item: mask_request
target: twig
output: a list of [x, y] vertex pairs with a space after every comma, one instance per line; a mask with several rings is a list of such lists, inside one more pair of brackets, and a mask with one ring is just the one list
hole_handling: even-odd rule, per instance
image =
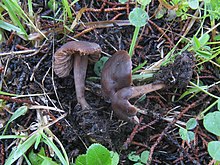
[[32, 50], [27, 50], [17, 51], [13, 51], [4, 53], [0, 53], [0, 56], [15, 55], [22, 54], [27, 54], [32, 53], [36, 51], [36, 49], [30, 49]]
[[[138, 131], [139, 124], [137, 124], [134, 128], [132, 132], [128, 138], [127, 139], [123, 146], [123, 148], [127, 149], [128, 147], [131, 143], [134, 137]], [[143, 117], [140, 117], [139, 123], [141, 123], [143, 119]]]
[[164, 35], [164, 37], [168, 40], [172, 47], [173, 45], [174, 47], [174, 44], [171, 40], [163, 30], [163, 29], [156, 25], [153, 21], [149, 20], [147, 21], [154, 26], [154, 28], [155, 26], [157, 30], [163, 35]]
[[34, 103], [29, 100], [21, 99], [13, 98], [8, 96], [0, 95], [0, 99], [2, 99], [6, 101], [9, 101], [17, 103], [21, 103], [34, 104]]

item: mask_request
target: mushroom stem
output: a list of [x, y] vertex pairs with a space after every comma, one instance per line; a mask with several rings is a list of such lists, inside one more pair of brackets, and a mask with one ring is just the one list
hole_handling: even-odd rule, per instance
[[75, 56], [74, 63], [74, 76], [75, 88], [77, 100], [78, 102], [81, 106], [83, 110], [86, 109], [91, 109], [91, 107], [87, 102], [85, 99], [85, 83], [86, 73], [88, 62], [88, 56]]
[[144, 94], [145, 94], [161, 89], [165, 87], [166, 87], [166, 85], [162, 83], [156, 84], [151, 83], [149, 84], [144, 85], [140, 86], [130, 87], [122, 88], [129, 91], [130, 89], [131, 93], [131, 95], [127, 98], [129, 99], [140, 96]]
[[136, 116], [137, 111], [138, 113], [138, 108], [137, 108], [131, 104], [130, 105], [129, 99], [145, 94], [164, 88], [166, 85], [162, 83], [158, 84], [155, 84], [151, 83], [152, 84], [142, 85], [143, 86], [127, 87], [123, 88], [115, 93], [112, 98], [112, 107], [115, 112], [117, 115], [119, 117], [124, 120], [138, 124], [140, 122]]

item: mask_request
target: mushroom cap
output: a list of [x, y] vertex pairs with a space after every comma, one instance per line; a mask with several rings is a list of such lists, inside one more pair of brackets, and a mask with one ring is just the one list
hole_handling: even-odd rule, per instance
[[60, 77], [64, 77], [68, 76], [73, 67], [73, 64], [74, 56], [80, 55], [81, 56], [89, 56], [90, 61], [94, 62], [98, 61], [99, 58], [101, 53], [101, 47], [97, 44], [92, 42], [82, 41], [72, 41], [68, 42], [62, 46], [55, 52], [54, 57], [54, 73]]
[[111, 101], [112, 96], [119, 90], [125, 87], [127, 87], [131, 85], [132, 81], [132, 74], [131, 72], [132, 68], [132, 64], [131, 59], [127, 52], [122, 50], [123, 51], [118, 51], [110, 57], [103, 67], [101, 75], [101, 86], [103, 95], [105, 99]]
[[134, 105], [130, 104], [129, 100], [133, 93], [134, 93], [133, 88], [129, 87], [126, 87], [116, 92], [112, 98], [112, 102], [111, 104], [112, 108], [118, 117], [123, 120], [134, 123], [139, 123], [139, 120], [136, 115], [138, 111], [138, 107], [137, 109]]

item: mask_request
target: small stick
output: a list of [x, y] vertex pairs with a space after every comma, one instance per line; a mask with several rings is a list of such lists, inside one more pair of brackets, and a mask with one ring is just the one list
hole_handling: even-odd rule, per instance
[[149, 20], [147, 21], [154, 26], [155, 27], [156, 27], [159, 32], [163, 35], [164, 35], [164, 37], [168, 40], [172, 47], [173, 45], [174, 47], [174, 44], [171, 40], [163, 30], [163, 29], [156, 25], [153, 21]]

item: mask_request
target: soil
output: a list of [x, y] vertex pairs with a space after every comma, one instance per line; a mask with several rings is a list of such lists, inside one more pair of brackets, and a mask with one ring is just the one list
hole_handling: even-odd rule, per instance
[[[104, 28], [96, 28], [85, 34], [81, 34], [82, 30], [79, 25], [69, 34], [56, 30], [57, 27], [62, 27], [62, 23], [55, 23], [49, 19], [39, 18], [39, 22], [42, 30], [56, 29], [47, 34], [48, 40], [43, 39], [33, 42], [28, 42], [23, 40], [18, 36], [8, 32], [5, 34], [7, 39], [1, 46], [1, 52], [5, 52], [36, 49], [36, 53], [20, 54], [16, 55], [12, 54], [0, 57], [2, 87], [2, 91], [21, 95], [38, 94], [37, 96], [31, 96], [24, 98], [13, 99], [1, 95], [1, 99], [5, 99], [8, 109], [13, 112], [19, 107], [23, 105], [38, 104], [53, 107], [57, 107], [67, 112], [67, 116], [50, 127], [51, 131], [56, 135], [63, 145], [68, 155], [70, 160], [74, 160], [78, 155], [86, 152], [86, 148], [93, 143], [100, 143], [109, 149], [118, 152], [120, 156], [120, 164], [126, 165], [133, 164], [127, 157], [130, 152], [134, 151], [138, 154], [145, 150], [152, 151], [151, 164], [208, 164], [211, 160], [207, 150], [207, 142], [215, 138], [207, 132], [199, 121], [199, 125], [194, 129], [196, 139], [189, 143], [181, 139], [178, 133], [178, 128], [174, 123], [184, 122], [197, 115], [203, 110], [212, 102], [212, 98], [205, 94], [200, 93], [190, 99], [188, 96], [178, 100], [182, 93], [186, 90], [189, 80], [198, 78], [195, 69], [195, 58], [193, 52], [184, 52], [176, 58], [174, 62], [162, 67], [152, 80], [134, 82], [134, 86], [146, 83], [149, 81], [157, 83], [163, 82], [167, 84], [168, 88], [148, 94], [141, 99], [136, 98], [130, 101], [146, 113], [139, 113], [140, 124], [136, 125], [119, 120], [114, 114], [109, 103], [105, 102], [102, 96], [100, 86], [100, 78], [96, 76], [93, 69], [94, 64], [90, 63], [87, 70], [86, 87], [86, 99], [93, 109], [89, 110], [82, 110], [76, 99], [73, 74], [63, 78], [58, 78], [53, 72], [52, 65], [54, 50], [56, 50], [64, 43], [72, 39], [68, 35], [73, 37], [78, 34], [77, 40], [84, 40], [98, 43], [106, 54], [112, 55], [117, 50], [128, 50], [131, 42], [134, 29], [133, 26], [121, 26], [116, 24], [112, 27]], [[147, 67], [161, 59], [161, 50], [165, 55], [173, 48], [173, 44], [179, 40], [179, 33], [182, 34], [183, 26], [188, 20], [183, 21], [179, 19], [170, 22], [165, 19], [156, 19], [152, 17], [150, 22], [141, 30], [141, 36], [138, 41], [132, 61], [134, 67], [147, 60]], [[113, 19], [124, 20], [128, 20], [126, 4], [122, 5], [115, 1], [107, 1], [103, 0], [91, 1], [82, 0], [73, 7], [75, 11], [79, 11], [83, 7], [87, 6], [89, 9], [85, 12], [81, 18], [82, 22], [104, 21]], [[219, 71], [210, 63], [204, 63], [199, 74], [203, 83], [208, 85], [220, 79]], [[28, 113], [18, 119], [9, 126], [15, 130], [26, 129], [34, 122], [36, 122], [36, 111], [30, 109]], [[44, 2], [36, 1], [33, 0], [35, 5], [34, 8], [35, 12], [41, 7], [40, 15], [54, 16], [52, 12]], [[3, 158], [0, 158], [1, 162], [8, 157], [10, 150], [6, 150], [12, 141], [10, 140], [0, 140], [0, 147], [5, 149]], [[42, 110], [44, 116], [48, 115], [54, 120], [60, 116], [59, 112], [54, 111]], [[158, 2], [154, 1], [150, 4], [149, 11], [149, 15], [153, 16], [158, 6]], [[11, 116], [6, 110], [0, 111], [0, 118], [7, 120]], [[197, 21], [186, 37], [192, 36], [199, 26]], [[219, 92], [219, 87], [214, 86], [209, 92], [215, 91]], [[131, 3], [128, 7], [130, 12], [135, 5]], [[166, 32], [166, 38], [156, 26]], [[178, 46], [177, 51], [184, 47], [184, 43]], [[6, 134], [14, 134], [9, 128]], [[125, 9], [117, 10], [114, 8], [124, 7]], [[105, 56], [104, 52], [101, 56]], [[171, 121], [167, 121], [168, 117]]]

